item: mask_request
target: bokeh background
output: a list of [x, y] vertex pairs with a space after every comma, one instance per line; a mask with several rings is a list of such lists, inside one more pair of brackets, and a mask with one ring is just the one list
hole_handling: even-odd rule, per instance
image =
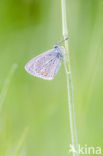
[[[25, 64], [33, 57], [47, 50], [52, 48], [55, 43], [63, 38], [62, 35], [61, 8], [61, 4], [60, 0], [0, 0], [0, 93], [0, 156], [68, 156], [68, 155], [72, 156], [72, 153], [69, 153], [69, 145], [71, 142], [67, 99], [67, 93], [66, 78], [63, 63], [58, 74], [53, 81], [46, 81], [29, 75], [24, 69]], [[74, 91], [75, 110], [79, 144], [96, 147], [99, 146], [103, 148], [103, 0], [67, 0], [67, 13], [69, 33], [69, 37], [70, 55], [72, 72]], [[13, 67], [13, 64], [18, 64], [18, 65], [11, 77], [11, 71]]]

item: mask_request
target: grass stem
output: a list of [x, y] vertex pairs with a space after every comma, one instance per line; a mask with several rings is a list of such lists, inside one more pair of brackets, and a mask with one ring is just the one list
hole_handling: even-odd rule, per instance
[[[68, 101], [69, 113], [70, 125], [71, 137], [72, 141], [72, 145], [73, 149], [72, 148], [73, 156], [79, 156], [78, 149], [77, 133], [76, 126], [75, 111], [74, 107], [73, 94], [72, 76], [71, 72], [70, 63], [69, 45], [68, 40], [65, 40], [65, 48], [64, 46], [65, 50], [64, 57], [64, 62], [66, 73], [67, 81], [68, 97]], [[68, 29], [67, 24], [66, 9], [66, 0], [61, 0], [62, 17], [62, 32], [64, 39], [68, 37]]]
[[9, 73], [9, 74], [4, 83], [4, 86], [0, 94], [0, 112], [2, 108], [2, 106], [6, 97], [7, 92], [9, 87], [10, 82], [14, 73], [17, 68], [18, 65], [17, 64], [13, 64]]

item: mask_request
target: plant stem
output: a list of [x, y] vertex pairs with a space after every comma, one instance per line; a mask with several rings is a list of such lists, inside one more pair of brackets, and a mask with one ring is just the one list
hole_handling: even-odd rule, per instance
[[9, 73], [9, 74], [4, 83], [4, 86], [0, 94], [0, 112], [2, 108], [2, 106], [3, 104], [7, 93], [10, 82], [15, 71], [18, 65], [17, 64], [13, 64]]
[[[68, 97], [68, 102], [69, 112], [70, 126], [71, 136], [72, 142], [72, 146], [73, 148], [72, 147], [73, 156], [79, 156], [78, 149], [77, 133], [76, 128], [75, 112], [73, 98], [73, 91], [72, 78], [70, 65], [69, 50], [69, 45], [68, 40], [65, 40], [65, 49], [64, 58], [64, 62], [66, 73], [67, 81]], [[66, 0], [61, 0], [62, 17], [62, 32], [64, 39], [68, 37], [67, 19], [66, 14]]]
[[21, 151], [25, 142], [25, 138], [26, 139], [29, 128], [30, 127], [26, 127], [24, 130], [24, 131], [15, 149], [13, 156], [17, 156], [21, 155]]

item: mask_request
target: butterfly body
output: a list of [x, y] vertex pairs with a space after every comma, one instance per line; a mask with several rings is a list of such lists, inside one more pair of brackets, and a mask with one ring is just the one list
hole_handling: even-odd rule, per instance
[[34, 76], [39, 77], [46, 80], [52, 80], [58, 71], [60, 67], [62, 58], [63, 58], [62, 52], [62, 48], [58, 45], [55, 45], [54, 48], [48, 51], [43, 53], [29, 61], [26, 65], [25, 68], [28, 73]]

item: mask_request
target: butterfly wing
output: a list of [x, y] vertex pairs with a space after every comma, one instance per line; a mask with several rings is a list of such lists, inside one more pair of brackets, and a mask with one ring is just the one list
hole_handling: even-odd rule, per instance
[[25, 67], [26, 71], [30, 74], [34, 76], [39, 77], [46, 80], [52, 80], [56, 74], [60, 66], [61, 62], [59, 58], [57, 56], [57, 52], [56, 54], [53, 48], [52, 50], [50, 50], [34, 58], [27, 63]]
[[40, 67], [36, 73], [36, 76], [47, 80], [52, 80], [58, 71], [61, 63], [61, 61], [56, 57], [52, 59], [47, 63], [43, 65], [45, 66]]

